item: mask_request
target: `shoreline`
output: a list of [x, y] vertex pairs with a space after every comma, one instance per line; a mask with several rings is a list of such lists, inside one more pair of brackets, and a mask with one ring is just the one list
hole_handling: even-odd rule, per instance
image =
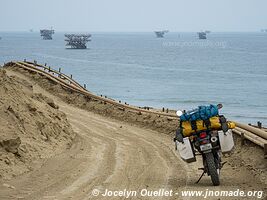
[[[95, 100], [86, 98], [82, 95], [70, 90], [66, 89], [43, 76], [36, 73], [31, 73], [20, 68], [12, 67], [5, 68], [10, 76], [14, 78], [19, 77], [31, 82], [33, 87], [33, 91], [43, 89], [45, 95], [49, 93], [55, 100], [58, 99], [64, 103], [60, 103], [59, 107], [64, 111], [72, 114], [68, 117], [74, 126], [74, 130], [78, 135], [78, 141], [76, 139], [71, 149], [83, 153], [69, 159], [68, 150], [63, 151], [64, 154], [58, 157], [59, 161], [65, 159], [77, 161], [77, 159], [89, 159], [88, 155], [91, 151], [89, 145], [86, 150], [86, 143], [77, 149], [77, 142], [83, 142], [79, 137], [86, 133], [91, 137], [85, 138], [93, 144], [102, 138], [99, 146], [100, 150], [95, 152], [94, 154], [98, 160], [102, 157], [101, 149], [106, 146], [110, 147], [107, 158], [111, 159], [103, 167], [107, 166], [111, 163], [113, 155], [116, 155], [114, 148], [115, 143], [113, 142], [114, 138], [118, 138], [118, 144], [122, 143], [121, 136], [131, 138], [138, 133], [138, 138], [136, 141], [128, 140], [133, 142], [129, 147], [126, 142], [120, 145], [126, 145], [124, 148], [128, 149], [134, 147], [133, 151], [145, 147], [154, 149], [147, 149], [144, 155], [151, 153], [156, 156], [154, 148], [163, 148], [165, 153], [158, 154], [163, 155], [169, 151], [174, 152], [168, 156], [173, 156], [175, 152], [172, 140], [175, 126], [179, 123], [164, 116], [155, 116], [152, 114], [144, 113], [140, 114], [118, 109], [110, 104]], [[245, 141], [245, 145], [241, 147], [241, 138], [235, 135], [236, 150], [230, 155], [226, 155], [222, 158], [229, 163], [226, 166], [227, 169], [223, 170], [225, 183], [229, 177], [232, 185], [234, 183], [238, 184], [244, 181], [245, 173], [253, 174], [254, 178], [263, 185], [263, 190], [267, 190], [267, 174], [264, 170], [267, 165], [262, 153], [262, 149], [249, 141]], [[184, 164], [181, 165], [192, 171], [189, 180], [193, 184], [192, 187], [196, 187], [192, 182], [196, 178], [195, 170], [196, 166]], [[183, 162], [177, 157], [168, 164], [174, 167], [176, 162]], [[121, 152], [125, 157], [119, 159], [118, 164], [126, 160], [130, 155]], [[228, 171], [234, 172], [237, 176], [233, 179], [232, 174], [228, 177]], [[246, 182], [247, 185], [242, 184], [242, 188], [248, 188], [252, 186]], [[51, 166], [53, 161], [53, 157], [46, 160]], [[27, 179], [28, 173], [18, 177], [23, 177], [22, 181]], [[12, 186], [13, 182], [17, 179], [12, 177], [10, 186]], [[149, 138], [149, 142], [141, 139], [143, 137]], [[153, 136], [158, 136], [154, 144], [153, 141]], [[107, 136], [111, 144], [105, 143]], [[182, 176], [175, 173], [178, 179]], [[100, 137], [99, 134], [104, 134], [105, 137]], [[82, 170], [89, 170], [91, 172], [90, 168], [85, 168]], [[28, 174], [35, 173], [34, 167], [32, 172]], [[82, 125], [80, 121], [86, 121]], [[62, 191], [66, 192], [69, 190], [65, 189]], [[84, 112], [81, 116], [79, 112]], [[103, 126], [106, 130], [101, 130]], [[87, 157], [83, 156], [86, 152]], [[83, 175], [80, 179], [84, 180]], [[96, 138], [92, 140], [93, 135]], [[103, 146], [102, 141], [106, 144]], [[136, 132], [133, 134], [133, 129]], [[141, 146], [140, 141], [143, 141]], [[180, 167], [175, 167], [176, 170]], [[147, 159], [152, 157], [150, 155]]]
[[[97, 96], [89, 91], [88, 91], [90, 95], [93, 95], [93, 97], [100, 98], [105, 102], [108, 102], [109, 100], [114, 102], [117, 102], [122, 105], [120, 106], [125, 106], [122, 104], [128, 105], [131, 110], [131, 108], [136, 109], [140, 109], [135, 111], [138, 111], [151, 113], [156, 112], [153, 114], [167, 115], [170, 117], [177, 117], [175, 113], [176, 113], [176, 110], [171, 109], [167, 107], [157, 108], [158, 107], [146, 106], [140, 106], [133, 104], [129, 104], [125, 102], [122, 102], [119, 100], [102, 95]], [[85, 89], [86, 85], [82, 86], [76, 81], [73, 79], [72, 78], [72, 74], [71, 77], [61, 73], [61, 68], [59, 68], [59, 71], [53, 69], [49, 67], [39, 64], [35, 63], [35, 61], [33, 62], [28, 62], [29, 64], [40, 67], [42, 68], [39, 68], [45, 71], [50, 69], [52, 74], [57, 74], [57, 76], [63, 79], [63, 80], [67, 78], [68, 80], [72, 82], [73, 81], [75, 85], [77, 85], [79, 88], [87, 90]], [[265, 123], [263, 123], [260, 120], [251, 122], [253, 121], [246, 122], [243, 120], [237, 120], [237, 121], [242, 122], [246, 124], [255, 124], [259, 122], [261, 123], [263, 127], [265, 127]], [[234, 115], [234, 117], [239, 119], [240, 117], [242, 118], [246, 118], [251, 119], [255, 117], [253, 117], [247, 116], [249, 117], [244, 116], [240, 116], [236, 114], [227, 114], [229, 115], [225, 115], [229, 120], [229, 117], [228, 116]], [[234, 121], [236, 120], [231, 119], [231, 116], [230, 119], [230, 121]], [[225, 110], [222, 111], [224, 115], [224, 111]], [[254, 118], [257, 119], [259, 118]]]
[[[232, 108], [228, 106], [227, 108], [226, 106], [222, 112], [230, 121], [238, 121], [242, 123], [249, 124], [256, 124], [259, 120], [263, 125], [263, 126], [267, 127], [266, 120], [265, 122], [266, 119], [260, 115], [258, 117], [254, 117], [257, 116], [256, 112], [254, 116], [253, 113], [251, 116], [243, 115], [246, 111], [243, 109], [240, 111], [244, 112], [240, 115], [236, 110], [236, 112], [232, 112], [231, 109]], [[162, 107], [158, 107], [152, 106], [148, 103], [143, 103], [141, 102], [146, 102], [148, 101], [144, 101], [134, 104], [132, 104], [131, 101], [129, 102], [126, 100], [132, 106], [140, 108], [148, 108], [148, 107], [152, 110], [158, 111], [162, 111]], [[168, 107], [168, 109], [171, 113], [175, 113], [175, 110], [170, 107], [172, 106], [164, 106], [165, 112]], [[184, 103], [186, 104], [181, 104], [190, 109], [194, 108], [194, 106], [187, 106], [190, 104]], [[117, 99], [114, 100], [114, 98], [108, 96], [107, 98], [112, 100], [119, 102], [119, 99], [115, 98]], [[206, 102], [206, 104], [204, 103], [199, 103], [201, 104], [194, 103], [194, 105], [205, 105], [210, 103]], [[105, 95], [101, 95], [101, 96], [106, 97]], [[137, 100], [133, 100], [134, 103]], [[214, 102], [209, 102], [212, 103], [216, 103]], [[225, 105], [229, 105], [227, 104], [222, 104]], [[123, 96], [122, 99], [124, 99]]]

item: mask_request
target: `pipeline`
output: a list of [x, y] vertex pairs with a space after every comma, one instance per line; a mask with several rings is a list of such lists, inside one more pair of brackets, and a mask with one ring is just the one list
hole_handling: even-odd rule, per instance
[[[98, 100], [117, 106], [117, 107], [127, 109], [132, 112], [143, 113], [155, 114], [157, 115], [164, 116], [177, 119], [177, 115], [170, 113], [165, 113], [158, 111], [147, 110], [132, 106], [127, 104], [123, 104], [110, 99], [95, 95], [87, 90], [75, 81], [67, 76], [65, 74], [66, 79], [58, 78], [64, 75], [60, 72], [47, 67], [46, 66], [38, 65], [35, 63], [22, 62], [18, 62], [14, 61], [16, 62], [11, 62], [6, 64], [6, 66], [11, 66], [14, 64], [19, 67], [42, 75], [45, 76], [51, 80], [62, 85], [62, 86], [66, 88], [74, 91], [97, 100]], [[50, 73], [48, 72], [50, 72], [54, 73], [58, 75], [58, 77]], [[66, 81], [63, 80], [68, 80]]]
[[77, 82], [73, 79], [65, 74], [60, 72], [61, 71], [54, 70], [53, 68], [45, 66], [38, 64], [36, 62], [34, 63], [30, 62], [26, 61], [28, 62], [16, 62], [21, 64], [24, 65], [28, 65], [28, 66], [37, 68], [38, 67], [44, 70], [45, 71], [46, 69], [49, 73], [50, 72], [54, 73], [58, 75], [58, 77], [62, 78], [63, 80], [67, 80], [70, 84], [74, 85], [82, 89], [84, 89], [84, 87], [83, 87]]
[[[128, 104], [122, 104], [121, 101], [118, 102], [112, 99], [106, 98], [102, 96], [98, 96], [90, 92], [84, 87], [83, 87], [77, 82], [70, 77], [64, 74], [59, 71], [52, 69], [49, 67], [38, 64], [35, 61], [34, 63], [24, 61], [26, 62], [11, 62], [4, 65], [7, 66], [11, 66], [14, 64], [19, 67], [27, 70], [33, 72], [37, 73], [46, 77], [55, 82], [60, 84], [63, 87], [79, 93], [92, 98], [98, 100], [117, 106], [121, 110], [125, 111], [125, 109], [138, 114], [145, 113], [160, 115], [168, 117], [168, 119], [176, 119], [178, 118], [175, 114], [171, 113], [166, 113], [159, 111], [153, 111], [148, 109], [144, 109], [137, 107], [132, 106]], [[264, 131], [257, 128], [246, 125], [236, 122], [237, 127], [232, 131], [240, 136], [244, 135], [245, 138], [258, 145], [264, 148], [265, 154], [267, 151], [267, 133]], [[51, 72], [58, 75], [57, 77], [49, 72]]]
[[241, 136], [241, 141], [242, 141], [241, 145], [245, 144], [244, 143], [244, 139], [246, 139], [263, 148], [264, 154], [264, 158], [267, 159], [267, 140], [253, 133], [238, 127], [237, 126], [234, 130], [233, 128], [233, 132]]
[[234, 132], [240, 135], [245, 137], [247, 139], [264, 148], [264, 144], [267, 144], [267, 140], [260, 137], [248, 131], [238, 127], [234, 128], [236, 129], [233, 129]]
[[243, 137], [248, 140], [261, 147], [264, 148], [264, 145], [256, 139], [253, 137], [248, 136], [248, 135], [243, 133], [243, 132], [238, 131], [237, 129], [233, 129], [233, 132], [239, 135], [240, 137], [241, 135], [241, 139]]
[[242, 124], [238, 122], [235, 122], [235, 124], [239, 127], [255, 134], [265, 139], [267, 139], [267, 133], [264, 131], [254, 127], [248, 125]]

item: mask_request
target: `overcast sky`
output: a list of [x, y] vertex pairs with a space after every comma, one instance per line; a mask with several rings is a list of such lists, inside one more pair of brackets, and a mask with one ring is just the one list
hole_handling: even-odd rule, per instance
[[168, 29], [173, 32], [176, 31], [197, 31], [201, 30], [222, 31], [259, 31], [260, 29], [267, 28], [267, 0], [0, 0], [0, 31], [27, 31], [30, 29], [37, 31], [41, 28], [48, 28], [53, 26], [56, 31], [90, 31], [94, 32], [99, 31], [150, 31], [164, 29]]

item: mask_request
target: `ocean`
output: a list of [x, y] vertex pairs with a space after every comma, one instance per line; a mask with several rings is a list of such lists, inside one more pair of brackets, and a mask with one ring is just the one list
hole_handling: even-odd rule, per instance
[[88, 49], [81, 50], [65, 48], [64, 33], [55, 33], [52, 40], [42, 40], [38, 32], [0, 32], [0, 64], [13, 60], [21, 60], [26, 59], [30, 61], [35, 60], [42, 64], [46, 63], [56, 69], [60, 67], [64, 73], [70, 74], [82, 84], [86, 84], [88, 89], [96, 94], [100, 94], [138, 106], [149, 106], [153, 107], [186, 110], [202, 105], [222, 103], [224, 105], [222, 112], [228, 119], [246, 123], [256, 124], [257, 121], [261, 121], [267, 127], [267, 33], [210, 33], [207, 40], [199, 40], [196, 33], [167, 33], [165, 38], [156, 38], [154, 33], [92, 33], [92, 41], [88, 43]]

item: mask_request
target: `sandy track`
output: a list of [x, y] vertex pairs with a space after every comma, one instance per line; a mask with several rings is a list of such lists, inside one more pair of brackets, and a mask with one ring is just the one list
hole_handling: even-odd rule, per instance
[[[233, 169], [227, 164], [222, 173], [222, 185], [216, 188], [212, 187], [209, 177], [204, 177], [202, 181], [198, 185], [194, 184], [200, 173], [196, 169], [201, 166], [201, 159], [196, 163], [188, 165], [179, 159], [175, 153], [171, 136], [158, 133], [154, 131], [139, 128], [126, 123], [114, 120], [68, 105], [54, 96], [55, 101], [66, 114], [73, 128], [78, 133], [73, 146], [62, 154], [52, 158], [47, 155], [46, 163], [36, 163], [36, 167], [32, 172], [11, 180], [4, 182], [15, 187], [15, 189], [8, 188], [0, 185], [0, 199], [79, 199], [83, 200], [88, 199], [118, 199], [118, 197], [105, 198], [100, 196], [96, 197], [91, 195], [93, 189], [98, 189], [103, 192], [105, 189], [114, 190], [121, 190], [125, 189], [137, 191], [146, 188], [150, 190], [164, 189], [179, 192], [182, 190], [227, 190], [242, 189], [246, 191], [251, 190], [262, 190], [267, 188], [259, 182], [244, 169]], [[35, 84], [34, 91], [44, 93], [48, 96], [52, 96]], [[168, 198], [171, 199], [181, 199], [180, 195]], [[27, 78], [20, 74], [15, 74], [21, 77], [27, 79]], [[141, 199], [156, 199], [147, 197]], [[132, 199], [140, 199], [137, 197], [132, 197]]]
[[178, 185], [182, 186], [186, 180], [183, 167], [166, 144], [170, 144], [171, 138], [165, 136], [163, 137], [155, 132], [153, 132], [106, 119], [94, 114], [75, 108], [60, 104], [61, 109], [66, 113], [74, 129], [78, 134], [73, 146], [66, 153], [59, 155], [55, 158], [48, 159], [46, 163], [37, 170], [29, 174], [23, 176], [18, 180], [13, 180], [9, 184], [15, 186], [16, 190], [12, 190], [4, 199], [11, 199], [21, 197], [28, 199], [64, 199], [68, 197], [73, 197], [73, 199], [88, 199], [93, 188], [116, 190], [127, 188], [134, 190], [145, 188], [165, 188], [173, 186], [169, 181], [176, 177]]

